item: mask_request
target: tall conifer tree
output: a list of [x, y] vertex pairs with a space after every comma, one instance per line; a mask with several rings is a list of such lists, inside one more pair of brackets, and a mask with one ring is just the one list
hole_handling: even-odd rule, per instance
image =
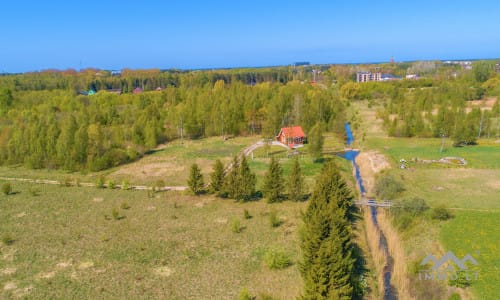
[[278, 160], [273, 157], [272, 156], [269, 168], [265, 176], [264, 189], [264, 194], [267, 199], [268, 203], [276, 202], [281, 200], [283, 196], [284, 184], [283, 175], [283, 171], [280, 164]]
[[304, 283], [304, 290], [303, 299], [351, 299], [353, 295], [353, 271], [354, 265], [352, 239], [350, 224], [352, 203], [351, 193], [333, 162], [329, 162], [324, 166], [318, 179], [308, 207], [303, 217], [304, 225], [300, 238], [303, 257], [300, 268]]

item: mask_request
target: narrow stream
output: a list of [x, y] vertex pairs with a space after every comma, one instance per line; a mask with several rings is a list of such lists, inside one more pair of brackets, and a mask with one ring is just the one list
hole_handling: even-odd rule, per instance
[[[372, 220], [376, 228], [380, 233], [379, 247], [382, 249], [384, 254], [386, 263], [383, 270], [384, 300], [393, 300], [397, 299], [391, 284], [391, 274], [393, 270], [394, 266], [394, 262], [392, 258], [389, 253], [387, 240], [385, 236], [379, 227], [377, 219], [377, 208], [374, 206], [370, 206]], [[355, 174], [355, 178], [359, 188], [362, 197], [364, 197], [366, 192], [362, 179], [359, 167], [356, 162], [356, 158], [360, 152], [356, 150], [346, 150], [346, 151], [338, 155], [352, 162], [353, 167]], [[351, 130], [349, 122], [345, 123], [345, 129], [347, 137], [347, 149], [350, 149], [351, 144], [354, 142], [354, 137]]]

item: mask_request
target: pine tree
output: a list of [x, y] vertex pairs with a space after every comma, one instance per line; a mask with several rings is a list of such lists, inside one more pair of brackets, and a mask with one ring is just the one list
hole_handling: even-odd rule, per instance
[[303, 195], [304, 191], [304, 181], [302, 175], [299, 160], [296, 156], [293, 163], [292, 169], [288, 178], [287, 184], [288, 196], [290, 200], [294, 201], [298, 201], [302, 200]]
[[218, 193], [222, 191], [224, 179], [224, 166], [222, 162], [218, 159], [217, 159], [214, 164], [213, 171], [210, 176], [210, 192], [213, 193]]
[[353, 249], [351, 242], [352, 237], [350, 225], [352, 204], [352, 196], [349, 189], [337, 169], [334, 163], [330, 162], [324, 166], [318, 179], [308, 207], [303, 217], [304, 225], [300, 238], [300, 242], [303, 254], [303, 258], [299, 268], [304, 282], [304, 290], [303, 299], [351, 299], [353, 295], [353, 270], [354, 266]]
[[238, 200], [249, 200], [253, 196], [255, 192], [256, 180], [256, 174], [252, 173], [250, 169], [247, 161], [245, 156], [243, 155], [240, 163], [239, 176], [239, 183], [241, 187], [241, 193], [235, 197]]
[[283, 171], [280, 164], [278, 160], [273, 157], [272, 156], [269, 168], [265, 176], [264, 183], [264, 194], [267, 199], [268, 203], [273, 203], [281, 200], [283, 196], [282, 193], [284, 189]]
[[188, 186], [190, 190], [193, 194], [198, 195], [202, 192], [203, 192], [204, 184], [203, 176], [199, 167], [196, 163], [195, 163], [191, 165], [190, 174], [188, 181]]

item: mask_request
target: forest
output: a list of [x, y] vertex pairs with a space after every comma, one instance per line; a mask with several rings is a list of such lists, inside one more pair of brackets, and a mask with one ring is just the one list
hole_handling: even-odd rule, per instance
[[[340, 132], [345, 118], [345, 102], [341, 100], [335, 89], [330, 89], [291, 79], [279, 69], [265, 70], [254, 74], [254, 79], [249, 84], [247, 75], [253, 73], [214, 73], [210, 71], [200, 71], [172, 73], [155, 70], [135, 71], [124, 70], [120, 76], [115, 76], [95, 70], [75, 73], [70, 71], [59, 72], [53, 71], [4, 76], [0, 78], [0, 164], [23, 164], [30, 168], [41, 168], [88, 171], [102, 170], [135, 160], [162, 143], [181, 137], [194, 139], [212, 136], [261, 135], [272, 138], [284, 126], [299, 124], [307, 131], [317, 123], [323, 123], [328, 130]], [[132, 88], [144, 86], [144, 92], [131, 94]], [[87, 90], [96, 90], [95, 94], [81, 94]], [[124, 93], [115, 93], [109, 89], [119, 89]]]
[[[424, 62], [371, 65], [332, 65], [243, 69], [182, 71], [178, 70], [133, 70], [125, 69], [118, 73], [94, 69], [57, 71], [53, 70], [0, 76], [0, 164], [22, 164], [30, 168], [41, 168], [88, 171], [102, 170], [135, 160], [160, 144], [182, 137], [195, 139], [212, 136], [260, 135], [273, 138], [282, 126], [301, 125], [307, 134], [317, 124], [341, 136], [344, 121], [356, 122], [355, 117], [348, 120], [346, 111], [351, 101], [368, 100], [370, 107], [378, 102], [377, 112], [390, 136], [403, 137], [452, 137], [457, 146], [474, 144], [478, 138], [498, 138], [500, 127], [499, 104], [495, 97], [500, 96], [500, 77], [495, 71], [495, 64], [490, 61], [473, 62], [472, 70], [465, 70], [460, 65], [437, 62]], [[419, 80], [354, 83], [356, 71], [370, 68], [399, 75], [410, 72], [421, 75]], [[492, 99], [489, 107], [474, 105], [476, 99]], [[137, 88], [142, 88], [139, 93], [132, 92]]]

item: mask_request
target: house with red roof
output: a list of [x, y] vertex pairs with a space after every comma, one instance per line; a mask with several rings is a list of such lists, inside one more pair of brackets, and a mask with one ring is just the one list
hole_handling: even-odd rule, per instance
[[301, 127], [302, 126], [292, 126], [288, 127], [282, 127], [279, 133], [276, 137], [277, 141], [281, 142], [281, 143], [286, 145], [291, 148], [303, 147], [303, 144], [307, 143], [307, 138], [304, 132]]

